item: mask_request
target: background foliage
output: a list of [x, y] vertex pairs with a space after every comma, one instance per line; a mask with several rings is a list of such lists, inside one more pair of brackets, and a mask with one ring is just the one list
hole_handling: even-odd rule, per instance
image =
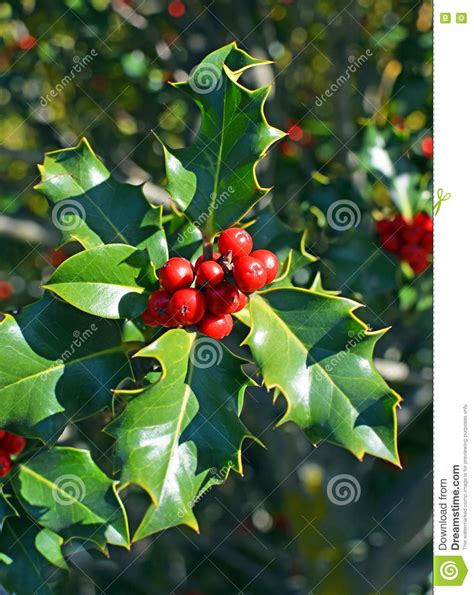
[[[63, 255], [52, 250], [61, 234], [46, 220], [47, 202], [33, 187], [40, 180], [36, 167], [45, 151], [75, 145], [85, 134], [116, 179], [137, 185], [143, 183], [148, 200], [164, 203], [168, 232], [174, 229], [166, 194], [162, 148], [152, 131], [173, 147], [188, 145], [199, 124], [197, 109], [166, 82], [185, 80], [192, 66], [213, 49], [234, 40], [253, 55], [274, 60], [274, 64], [258, 68], [246, 81], [252, 86], [275, 83], [266, 108], [270, 122], [289, 133], [258, 168], [261, 184], [275, 186], [269, 197], [276, 220], [265, 206], [256, 235], [259, 244], [283, 251], [286, 244], [296, 245], [306, 228], [306, 249], [321, 259], [298, 272], [296, 282], [305, 287], [319, 270], [325, 287], [368, 304], [363, 318], [376, 328], [392, 326], [391, 334], [381, 339], [376, 352], [383, 373], [405, 400], [398, 414], [403, 471], [367, 457], [362, 465], [347, 452], [324, 444], [314, 451], [305, 437], [290, 424], [282, 427], [277, 438], [272, 428], [285, 406], [272, 408], [264, 391], [251, 387], [243, 421], [267, 444], [266, 452], [253, 442], [244, 444], [244, 478], [231, 474], [227, 483], [198, 502], [201, 535], [180, 527], [141, 542], [129, 554], [112, 546], [108, 561], [82, 549], [72, 552], [73, 571], [67, 578], [57, 573], [58, 586], [79, 593], [137, 593], [155, 592], [206, 593], [232, 592], [259, 593], [269, 588], [279, 593], [423, 593], [429, 591], [431, 560], [431, 331], [431, 270], [416, 277], [378, 245], [373, 219], [425, 205], [430, 195], [431, 163], [423, 157], [419, 143], [431, 128], [431, 8], [428, 2], [353, 1], [345, 5], [336, 2], [250, 0], [202, 2], [102, 0], [0, 2], [0, 102], [2, 117], [0, 124], [0, 279], [11, 282], [14, 294], [0, 302], [3, 311], [23, 306], [40, 296], [40, 286]], [[71, 427], [60, 442], [90, 449], [98, 466], [110, 471], [112, 442], [89, 420]], [[360, 483], [360, 498], [341, 507], [327, 499], [327, 488], [332, 477], [348, 473]], [[328, 225], [330, 205], [341, 198], [358, 207], [359, 224], [340, 230]], [[372, 55], [326, 101], [321, 99], [348, 66], [369, 50]], [[145, 496], [130, 491], [128, 503], [142, 510]], [[34, 538], [34, 527], [18, 528]]]

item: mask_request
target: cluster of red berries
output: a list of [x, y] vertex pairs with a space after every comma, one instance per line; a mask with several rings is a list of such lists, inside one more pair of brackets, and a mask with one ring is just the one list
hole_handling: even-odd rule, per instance
[[169, 328], [196, 325], [199, 331], [215, 339], [222, 339], [231, 332], [233, 325], [232, 314], [241, 310], [247, 305], [248, 299], [246, 294], [258, 290], [275, 279], [278, 273], [278, 260], [275, 254], [267, 250], [257, 250], [252, 253], [253, 241], [251, 236], [247, 231], [237, 228], [229, 228], [221, 234], [218, 241], [219, 252], [213, 253], [212, 260], [206, 260], [201, 255], [193, 265], [186, 258], [176, 257], [170, 258], [159, 271], [159, 277], [161, 288], [150, 295], [146, 311], [142, 315], [143, 321], [150, 326], [163, 326]]
[[11, 457], [20, 454], [24, 449], [26, 445], [26, 439], [23, 437], [0, 429], [0, 478], [5, 476], [11, 471]]
[[431, 217], [426, 213], [420, 212], [410, 221], [399, 215], [392, 219], [385, 219], [377, 222], [376, 226], [382, 247], [387, 250], [398, 255], [402, 261], [406, 261], [417, 275], [421, 273], [429, 266], [429, 255], [431, 255], [433, 250], [433, 222]]

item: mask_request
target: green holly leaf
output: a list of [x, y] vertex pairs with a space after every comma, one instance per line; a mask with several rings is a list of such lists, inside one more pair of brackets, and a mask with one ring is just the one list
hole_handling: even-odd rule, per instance
[[45, 195], [53, 205], [52, 212], [53, 223], [63, 232], [64, 242], [77, 241], [88, 249], [111, 243], [121, 243], [148, 250], [151, 259], [158, 268], [167, 260], [167, 245], [161, 222], [162, 210], [151, 206], [145, 198], [140, 187], [117, 182], [93, 151], [87, 140], [84, 137], [76, 147], [50, 152], [45, 155], [44, 165], [39, 165], [41, 181], [35, 188]]
[[244, 342], [249, 346], [267, 388], [275, 388], [285, 396], [288, 404], [287, 412], [280, 422], [293, 421], [303, 429], [314, 444], [324, 440], [344, 447], [361, 459], [366, 452], [399, 465], [396, 440], [396, 420], [395, 409], [401, 399], [385, 382], [374, 366], [373, 351], [376, 343], [385, 331], [371, 332], [353, 313], [360, 305], [350, 300], [300, 289], [275, 289], [251, 296], [250, 304], [251, 330]]
[[223, 482], [232, 468], [242, 474], [241, 445], [245, 437], [251, 437], [240, 418], [245, 389], [251, 383], [240, 368], [244, 361], [234, 357], [221, 343], [178, 329], [169, 331], [138, 353], [139, 357], [158, 359], [163, 372], [159, 381], [144, 390], [127, 403], [126, 409], [106, 430], [116, 438], [117, 455], [122, 467], [122, 486], [133, 482], [143, 488], [150, 496], [152, 503], [134, 536], [134, 542], [160, 530], [183, 523], [197, 530], [198, 526], [193, 511], [194, 503], [212, 484]]
[[81, 252], [71, 257], [61, 264], [44, 287], [79, 309], [90, 314], [107, 318], [135, 318], [145, 310], [147, 303], [147, 289], [150, 290], [157, 281], [145, 253], [132, 247], [121, 244], [111, 244]]
[[121, 334], [121, 323], [88, 315], [57, 299], [47, 293], [41, 300], [26, 308], [17, 316], [6, 314], [0, 324], [0, 426], [27, 436], [49, 441], [56, 439], [69, 421], [80, 420], [111, 405], [112, 390], [119, 382], [132, 375]]
[[317, 257], [309, 253], [306, 248], [307, 231], [305, 230], [301, 233], [296, 232], [284, 223], [280, 219], [271, 207], [269, 207], [259, 213], [258, 220], [247, 229], [252, 234], [254, 241], [254, 250], [259, 249], [265, 249], [273, 251], [277, 256], [280, 263], [286, 262], [287, 266], [281, 267], [279, 275], [286, 269], [286, 277], [285, 282], [291, 285], [291, 278], [295, 272], [305, 266], [317, 261]]
[[316, 293], [323, 294], [331, 296], [338, 296], [341, 292], [337, 290], [328, 290], [324, 288], [320, 271], [318, 271], [309, 289]]
[[206, 237], [210, 237], [240, 220], [269, 190], [260, 186], [256, 177], [255, 170], [257, 164], [272, 144], [285, 134], [269, 125], [264, 115], [264, 105], [271, 87], [250, 90], [236, 82], [242, 71], [261, 63], [236, 48], [235, 44], [230, 44], [206, 57], [192, 72], [188, 82], [174, 85], [192, 98], [201, 111], [201, 126], [192, 145], [181, 149], [174, 149], [164, 146], [165, 163], [170, 195], [176, 204]]
[[62, 577], [64, 573], [50, 563], [36, 547], [36, 538], [39, 533], [38, 527], [26, 517], [8, 519], [0, 536], [0, 584], [11, 593], [23, 594], [50, 595], [57, 593], [56, 584]]
[[0, 487], [0, 533], [1, 533], [3, 526], [5, 522], [8, 517], [14, 517], [19, 515], [16, 510], [10, 501], [11, 497], [9, 494], [5, 494], [1, 486]]
[[48, 529], [43, 529], [35, 536], [35, 545], [37, 550], [53, 565], [64, 570], [68, 570], [68, 566], [64, 558], [61, 548], [65, 540], [59, 535]]
[[126, 515], [123, 505], [118, 496], [115, 482], [106, 476], [93, 461], [89, 451], [65, 447], [56, 447], [50, 450], [40, 450], [27, 459], [20, 462], [12, 481], [16, 496], [29, 515], [41, 526], [67, 539], [80, 538], [89, 540], [105, 551], [107, 543], [128, 548], [130, 542]]

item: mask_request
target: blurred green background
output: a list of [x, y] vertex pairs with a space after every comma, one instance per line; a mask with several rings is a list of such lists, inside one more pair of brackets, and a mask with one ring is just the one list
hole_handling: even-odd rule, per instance
[[[100, 593], [175, 593], [191, 595], [227, 593], [330, 594], [419, 594], [431, 592], [431, 388], [432, 366], [431, 269], [418, 276], [379, 246], [374, 223], [383, 217], [430, 210], [432, 160], [422, 151], [422, 140], [432, 134], [432, 10], [430, 2], [378, 0], [252, 0], [203, 2], [196, 0], [19, 0], [0, 4], [0, 310], [10, 310], [31, 302], [41, 294], [40, 284], [65, 255], [55, 249], [60, 235], [47, 219], [48, 203], [32, 188], [40, 180], [36, 166], [45, 151], [74, 145], [85, 135], [116, 178], [143, 186], [149, 201], [165, 203], [168, 226], [175, 225], [166, 194], [162, 150], [152, 130], [174, 147], [190, 143], [199, 124], [198, 110], [167, 82], [182, 80], [207, 53], [233, 40], [253, 55], [275, 61], [245, 77], [248, 85], [274, 84], [266, 109], [269, 122], [289, 132], [258, 168], [260, 180], [274, 188], [260, 213], [259, 243], [283, 250], [288, 243], [295, 245], [305, 229], [307, 250], [321, 259], [296, 271], [295, 282], [306, 287], [319, 270], [325, 289], [336, 289], [367, 304], [363, 317], [375, 328], [393, 327], [378, 345], [377, 362], [386, 378], [405, 399], [398, 415], [403, 471], [368, 457], [363, 463], [328, 443], [316, 448], [291, 424], [272, 429], [285, 407], [280, 400], [274, 408], [267, 392], [251, 388], [244, 416], [248, 427], [266, 443], [266, 451], [249, 442], [244, 449], [245, 477], [232, 476], [197, 504], [201, 535], [179, 527], [138, 543], [130, 555], [113, 549], [108, 560], [82, 550], [71, 550], [72, 573], [58, 588], [85, 595]], [[327, 210], [335, 200], [350, 200], [360, 216], [356, 225], [342, 231], [328, 225]], [[328, 499], [328, 482], [339, 474], [349, 475], [357, 494], [348, 505], [339, 505]], [[97, 434], [101, 424], [89, 420], [70, 430], [67, 442], [87, 447], [87, 436]], [[93, 451], [99, 464], [107, 465], [109, 443], [104, 442], [104, 452]], [[141, 508], [143, 495], [131, 493], [128, 502]], [[339, 78], [352, 63], [358, 66], [343, 83]], [[321, 99], [334, 87], [331, 98]], [[262, 225], [276, 213], [270, 225]]]

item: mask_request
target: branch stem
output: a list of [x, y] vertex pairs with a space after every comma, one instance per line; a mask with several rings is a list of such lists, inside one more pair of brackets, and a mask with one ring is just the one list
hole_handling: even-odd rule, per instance
[[213, 256], [213, 240], [210, 240], [206, 238], [203, 238], [203, 254], [204, 260], [212, 260]]

